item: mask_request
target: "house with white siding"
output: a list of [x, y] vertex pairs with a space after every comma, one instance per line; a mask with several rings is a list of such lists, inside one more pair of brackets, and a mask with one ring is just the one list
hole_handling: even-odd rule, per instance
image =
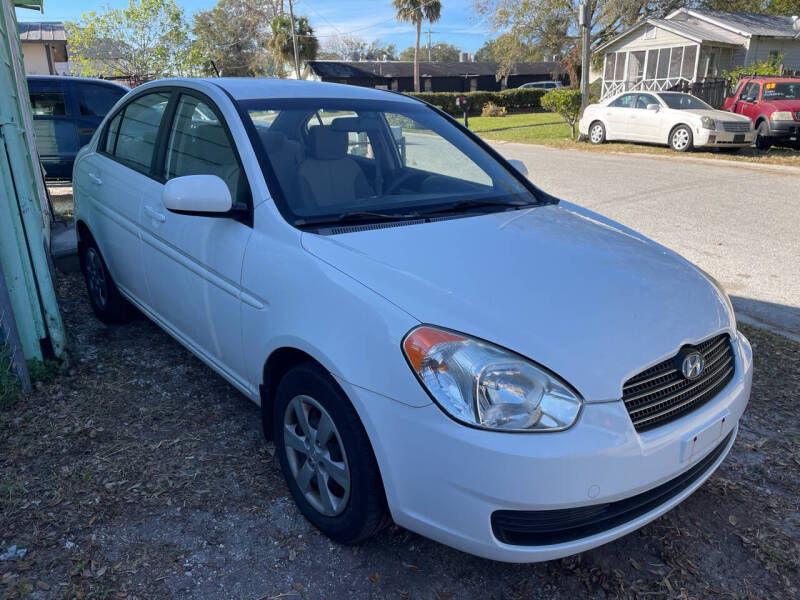
[[780, 56], [785, 69], [800, 70], [800, 19], [796, 16], [783, 16], [748, 13], [739, 13], [681, 8], [662, 19], [645, 19], [595, 50], [603, 54], [603, 75], [602, 98], [627, 90], [665, 90], [684, 83], [691, 83], [719, 76], [725, 71]]

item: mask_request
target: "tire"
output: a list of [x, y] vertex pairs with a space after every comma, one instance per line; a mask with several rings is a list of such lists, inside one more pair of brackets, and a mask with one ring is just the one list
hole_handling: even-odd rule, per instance
[[81, 244], [80, 259], [81, 268], [86, 282], [89, 299], [93, 311], [99, 320], [106, 324], [128, 322], [136, 315], [136, 309], [122, 296], [113, 280], [104, 260], [94, 240], [90, 239]]
[[769, 127], [766, 121], [762, 121], [757, 128], [756, 138], [754, 144], [756, 148], [763, 151], [767, 151], [771, 148], [772, 144], [769, 133]]
[[[315, 526], [333, 540], [342, 544], [356, 544], [372, 536], [389, 523], [387, 507], [381, 478], [371, 445], [359, 417], [343, 391], [326, 371], [314, 363], [307, 362], [293, 368], [280, 380], [273, 405], [273, 433], [276, 452], [289, 489], [302, 514]], [[320, 445], [316, 439], [321, 429], [328, 439]]]
[[589, 130], [588, 138], [591, 143], [597, 145], [604, 143], [606, 140], [606, 131], [603, 123], [599, 121], [595, 121], [590, 125]]
[[669, 140], [669, 144], [673, 151], [680, 152], [687, 152], [693, 149], [693, 137], [691, 129], [685, 125], [677, 125], [670, 133]]

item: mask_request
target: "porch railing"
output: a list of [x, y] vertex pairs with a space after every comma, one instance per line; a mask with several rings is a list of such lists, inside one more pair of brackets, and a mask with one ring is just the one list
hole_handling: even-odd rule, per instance
[[681, 77], [672, 77], [674, 78], [652, 79], [643, 79], [636, 81], [631, 81], [603, 82], [601, 99], [605, 99], [616, 94], [627, 91], [666, 91], [680, 85], [690, 84], [691, 80]]

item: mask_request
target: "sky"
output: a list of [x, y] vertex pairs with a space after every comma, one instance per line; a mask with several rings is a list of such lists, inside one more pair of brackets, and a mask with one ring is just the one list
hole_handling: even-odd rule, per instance
[[[413, 45], [415, 34], [412, 24], [397, 22], [391, 0], [295, 0], [295, 13], [308, 16], [322, 46], [329, 37], [339, 34], [348, 34], [358, 36], [368, 41], [378, 38], [387, 43], [395, 44], [399, 51]], [[473, 0], [443, 0], [442, 18], [432, 26], [432, 43], [445, 42], [453, 44], [468, 52], [476, 51], [491, 34], [485, 21], [474, 13]], [[59, 21], [78, 20], [83, 12], [93, 10], [99, 11], [106, 4], [116, 7], [127, 5], [127, 0], [44, 0], [44, 14], [29, 10], [17, 10], [17, 16], [20, 21], [54, 20]], [[175, 0], [189, 14], [212, 7], [217, 0]], [[422, 45], [426, 44], [427, 36], [423, 33]]]

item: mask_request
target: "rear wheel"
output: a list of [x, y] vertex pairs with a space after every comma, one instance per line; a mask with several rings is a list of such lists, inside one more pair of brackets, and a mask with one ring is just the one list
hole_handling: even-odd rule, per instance
[[769, 134], [769, 127], [766, 121], [762, 121], [757, 128], [755, 143], [756, 148], [764, 151], [769, 150], [772, 145], [771, 138]]
[[604, 126], [602, 122], [598, 121], [592, 123], [589, 129], [589, 139], [592, 144], [603, 144], [606, 140], [606, 131]]
[[120, 293], [110, 274], [97, 246], [93, 240], [89, 240], [81, 244], [81, 250], [80, 261], [86, 282], [89, 299], [94, 313], [103, 323], [115, 323], [129, 321], [135, 314], [135, 309]]
[[670, 147], [677, 152], [687, 152], [693, 148], [693, 138], [691, 130], [687, 125], [680, 125], [675, 127], [670, 134]]
[[342, 544], [355, 544], [373, 535], [388, 523], [384, 492], [376, 460], [361, 421], [346, 396], [330, 375], [317, 365], [309, 362], [295, 367], [284, 376], [278, 387], [273, 408], [273, 427], [275, 446], [288, 487], [297, 505], [308, 520], [332, 539]]

